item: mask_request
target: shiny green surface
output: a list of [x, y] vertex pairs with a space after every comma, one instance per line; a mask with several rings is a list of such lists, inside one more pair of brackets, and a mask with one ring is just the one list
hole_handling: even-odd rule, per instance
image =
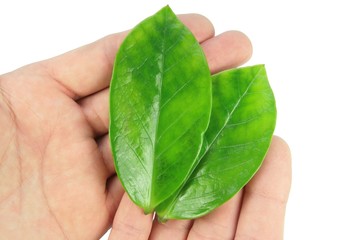
[[156, 206], [176, 191], [190, 172], [198, 156], [203, 139], [203, 135], [208, 126], [211, 108], [211, 78], [205, 57], [200, 46], [192, 34], [177, 18], [169, 7], [165, 7], [155, 14], [142, 22], [132, 30], [122, 44], [116, 57], [110, 89], [110, 140], [117, 173], [124, 187], [131, 199], [147, 213], [152, 212]]
[[213, 76], [213, 98], [210, 124], [204, 138], [204, 142], [200, 156], [201, 160], [183, 187], [175, 194], [155, 209], [161, 222], [168, 219], [192, 219], [206, 214], [222, 204], [233, 196], [249, 181], [259, 168], [269, 147], [276, 122], [276, 109], [274, 96], [268, 82], [264, 66], [259, 64], [256, 66], [236, 69], [221, 73]]

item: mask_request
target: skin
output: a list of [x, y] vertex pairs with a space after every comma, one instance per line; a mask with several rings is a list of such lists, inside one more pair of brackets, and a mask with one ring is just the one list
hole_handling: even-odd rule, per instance
[[[0, 76], [0, 230], [3, 239], [23, 239], [29, 237], [36, 239], [98, 239], [112, 226], [110, 239], [222, 239], [282, 239], [283, 233], [285, 210], [291, 183], [291, 160], [289, 148], [285, 142], [278, 137], [274, 137], [269, 151], [262, 167], [248, 185], [228, 202], [208, 215], [193, 221], [188, 220], [172, 221], [162, 224], [152, 221], [152, 216], [146, 215], [130, 201], [115, 174], [108, 138], [108, 88], [111, 77], [113, 61], [118, 48], [127, 33], [124, 32], [108, 36], [95, 42], [51, 59], [31, 64], [9, 73]], [[195, 35], [202, 46], [207, 57], [211, 71], [214, 73], [243, 64], [250, 58], [253, 49], [249, 40], [242, 32], [230, 31], [214, 37], [214, 29], [209, 20], [202, 16], [193, 14], [179, 16]]]

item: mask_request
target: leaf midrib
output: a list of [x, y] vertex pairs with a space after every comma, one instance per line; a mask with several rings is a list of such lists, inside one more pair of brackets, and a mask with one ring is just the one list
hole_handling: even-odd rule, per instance
[[154, 194], [153, 189], [155, 176], [154, 178], [154, 167], [156, 159], [156, 145], [158, 144], [154, 144], [158, 141], [156, 141], [158, 134], [158, 129], [161, 111], [160, 110], [162, 98], [162, 91], [164, 75], [165, 55], [166, 38], [166, 34], [168, 17], [167, 11], [165, 11], [164, 14], [164, 26], [166, 26], [163, 30], [163, 35], [161, 39], [162, 42], [161, 47], [161, 62], [159, 67], [161, 76], [160, 78], [159, 95], [158, 108], [158, 112], [156, 122], [154, 141], [153, 148], [153, 155], [152, 157], [153, 163], [152, 165], [151, 176], [150, 195], [150, 201], [149, 206], [151, 212], [154, 208], [153, 203]]

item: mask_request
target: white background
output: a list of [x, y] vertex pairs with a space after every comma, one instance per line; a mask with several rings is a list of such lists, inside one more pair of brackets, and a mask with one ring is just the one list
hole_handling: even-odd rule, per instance
[[291, 1], [269, 0], [231, 1], [224, 0], [218, 1], [199, 0], [195, 1], [151, 1], [147, 0], [111, 1], [43, 1], [35, 0], [27, 1], [14, 0], [0, 2], [0, 73], [4, 73], [29, 63], [51, 57], [93, 41], [108, 34], [128, 29], [169, 3], [176, 13], [198, 12], [212, 20], [218, 33], [232, 29], [240, 30], [247, 34], [252, 41], [254, 49], [253, 57], [247, 65], [265, 63], [270, 81], [276, 96], [278, 107], [278, 120], [276, 134], [287, 140], [291, 147], [293, 158], [293, 183], [287, 213], [285, 231], [285, 239], [360, 239], [359, 153], [360, 141], [359, 93], [360, 35], [360, 9], [354, 0], [328, 1], [314, 0]]

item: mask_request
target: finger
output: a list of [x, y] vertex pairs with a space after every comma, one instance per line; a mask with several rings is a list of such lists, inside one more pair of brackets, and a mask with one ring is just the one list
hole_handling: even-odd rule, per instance
[[236, 235], [236, 239], [283, 239], [283, 231], [285, 210], [291, 183], [291, 160], [289, 148], [285, 142], [278, 137], [274, 137], [268, 153], [261, 167], [258, 172], [245, 188], [243, 202], [240, 214]]
[[108, 104], [109, 100], [109, 88], [105, 88], [97, 93], [88, 97], [81, 99], [78, 103], [83, 111], [84, 114], [88, 122], [92, 129], [95, 136], [100, 136], [108, 132], [109, 122], [109, 108]]
[[115, 214], [121, 200], [125, 192], [121, 184], [121, 183], [116, 174], [108, 178], [106, 186], [106, 202], [105, 202], [109, 215], [109, 220], [111, 224], [112, 222]]
[[96, 92], [108, 86], [111, 76], [113, 63], [117, 50], [128, 33], [128, 31], [110, 35], [94, 42], [71, 51], [46, 61], [42, 64], [48, 69], [51, 78], [58, 84], [60, 89], [70, 97], [74, 99], [78, 99]]
[[170, 220], [165, 223], [161, 223], [157, 222], [154, 223], [153, 226], [151, 233], [150, 240], [169, 240], [167, 239], [176, 240], [183, 240], [187, 238], [190, 229], [192, 225], [192, 221], [190, 220]]
[[[50, 75], [65, 93], [75, 99], [84, 97], [99, 91], [107, 87], [109, 84], [112, 72], [113, 64], [118, 49], [128, 32], [121, 32], [123, 33], [113, 34], [88, 45], [79, 48], [49, 60], [43, 62], [43, 64], [48, 70]], [[213, 36], [214, 32], [214, 28], [209, 20], [202, 16], [197, 14], [186, 14], [179, 17], [191, 30], [200, 42]]]
[[152, 223], [152, 215], [145, 215], [142, 209], [141, 209], [132, 202], [126, 193], [125, 193], [121, 201], [113, 222], [112, 228], [109, 239], [124, 239], [131, 240], [135, 239], [138, 240], [145, 239], [147, 240], [150, 234]]
[[236, 67], [243, 64], [251, 58], [252, 52], [252, 47], [251, 43], [249, 39], [246, 35], [241, 32], [237, 31], [230, 31], [221, 34], [202, 43], [203, 48], [208, 61], [209, 67], [212, 73], [216, 73], [224, 70]]
[[111, 150], [109, 137], [108, 134], [106, 134], [98, 139], [97, 144], [98, 142], [98, 147], [102, 155], [102, 158], [105, 166], [106, 168], [108, 178], [109, 177], [115, 174], [115, 169], [114, 162]]
[[[200, 43], [214, 36], [215, 32], [214, 27], [209, 19], [206, 18], [206, 17], [199, 14], [181, 14], [177, 16], [179, 17], [179, 19], [193, 32], [195, 37]], [[191, 17], [188, 16], [191, 15]]]
[[[251, 57], [252, 49], [251, 44], [249, 40], [242, 32], [230, 31], [204, 41], [201, 45], [208, 60], [210, 71], [213, 73], [229, 68], [239, 66], [237, 65], [242, 64]], [[109, 114], [108, 97], [108, 88], [80, 101], [80, 105], [82, 106], [84, 113], [90, 125], [94, 129], [95, 134], [100, 135], [105, 134], [108, 130], [108, 118]], [[206, 37], [205, 33], [200, 33], [204, 39]], [[192, 21], [194, 24], [202, 21]], [[196, 26], [192, 26], [193, 28], [197, 28]]]
[[242, 192], [240, 192], [231, 199], [223, 205], [218, 208], [209, 214], [201, 218], [196, 219], [189, 233], [188, 240], [207, 239], [233, 239], [235, 234], [236, 230], [241, 202], [241, 196]]

